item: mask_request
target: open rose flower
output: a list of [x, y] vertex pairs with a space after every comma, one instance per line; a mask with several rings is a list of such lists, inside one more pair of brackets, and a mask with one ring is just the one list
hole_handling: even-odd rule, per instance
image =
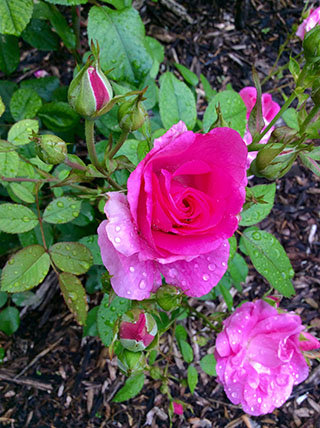
[[315, 27], [315, 26], [320, 24], [320, 7], [319, 7], [315, 9], [310, 9], [308, 17], [300, 24], [296, 33], [297, 36], [302, 40], [304, 39], [305, 33], [306, 33]]
[[[262, 114], [265, 125], [263, 129], [269, 124], [279, 111], [280, 107], [277, 103], [272, 100], [272, 94], [264, 93], [261, 100], [262, 104]], [[256, 103], [257, 97], [257, 92], [255, 87], [244, 87], [239, 93], [245, 104], [247, 109], [247, 113], [246, 117], [248, 122], [252, 110]], [[243, 139], [247, 145], [251, 144], [252, 140], [251, 134], [247, 125], [245, 134]], [[274, 128], [273, 126], [260, 141], [261, 144], [265, 144], [269, 139]], [[258, 152], [248, 152], [248, 168], [256, 156]]]
[[111, 283], [117, 295], [131, 299], [141, 300], [149, 297], [162, 284], [161, 273], [168, 284], [179, 287], [189, 296], [201, 296], [209, 292], [219, 281], [226, 271], [229, 252], [228, 238], [234, 233], [238, 224], [238, 215], [245, 200], [246, 170], [247, 148], [237, 131], [227, 128], [217, 128], [206, 134], [198, 134], [188, 131], [184, 123], [180, 122], [175, 125], [163, 136], [155, 140], [154, 147], [131, 174], [128, 180], [128, 196], [118, 192], [109, 193], [105, 211], [108, 220], [102, 222], [98, 229], [99, 243], [104, 264], [112, 276]]
[[224, 329], [217, 337], [215, 354], [217, 362], [217, 376], [231, 402], [235, 404], [241, 404], [245, 412], [256, 416], [272, 412], [276, 407], [280, 407], [290, 396], [293, 386], [303, 382], [308, 376], [308, 365], [301, 351], [316, 349], [320, 347], [320, 342], [308, 333], [304, 332], [300, 317], [292, 313], [278, 313], [278, 310], [261, 299], [253, 303], [247, 302], [237, 309], [229, 318], [224, 321]]

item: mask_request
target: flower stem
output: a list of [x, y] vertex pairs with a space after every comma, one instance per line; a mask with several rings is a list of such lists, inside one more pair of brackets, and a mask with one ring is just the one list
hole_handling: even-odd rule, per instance
[[111, 159], [114, 157], [114, 156], [119, 150], [123, 144], [126, 140], [129, 133], [127, 130], [123, 130], [118, 141], [114, 147], [112, 148], [108, 154], [108, 158]]
[[316, 115], [319, 111], [320, 110], [320, 106], [319, 105], [315, 105], [309, 113], [308, 115], [302, 124], [300, 130], [300, 134], [304, 134], [303, 133], [311, 121]]
[[198, 317], [199, 318], [203, 320], [207, 325], [209, 327], [213, 330], [217, 332], [221, 331], [218, 328], [212, 324], [210, 320], [205, 315], [200, 312], [199, 312], [191, 306], [186, 303], [183, 306]]

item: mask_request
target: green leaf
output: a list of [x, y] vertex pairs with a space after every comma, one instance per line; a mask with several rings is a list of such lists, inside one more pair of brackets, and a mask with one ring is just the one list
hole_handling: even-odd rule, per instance
[[11, 183], [10, 186], [11, 189], [14, 194], [21, 200], [26, 203], [34, 203], [35, 201], [35, 197], [29, 189], [25, 186], [24, 187], [24, 183]]
[[200, 361], [200, 366], [203, 371], [207, 374], [211, 376], [216, 376], [216, 360], [213, 354], [206, 354]]
[[34, 245], [24, 248], [12, 256], [8, 261], [3, 269], [1, 279], [1, 290], [13, 293], [22, 292], [30, 289], [36, 286], [43, 281], [49, 271], [50, 263], [50, 258], [43, 247], [39, 245]]
[[117, 320], [126, 312], [130, 309], [131, 305], [131, 301], [127, 299], [116, 296], [109, 305], [109, 296], [105, 295], [101, 303], [98, 311], [97, 322], [98, 331], [102, 342], [105, 346], [109, 346], [113, 340], [114, 334], [114, 328]]
[[74, 33], [72, 28], [70, 27], [66, 18], [57, 8], [56, 6], [52, 5], [46, 4], [42, 2], [41, 5], [42, 12], [42, 16], [49, 20], [52, 26], [56, 32], [60, 37], [68, 50], [73, 50], [76, 48], [76, 37]]
[[40, 298], [34, 293], [30, 291], [26, 291], [24, 292], [18, 293], [14, 293], [11, 298], [14, 304], [21, 307], [29, 306], [39, 302]]
[[175, 66], [181, 74], [185, 81], [191, 85], [192, 86], [197, 86], [199, 82], [199, 80], [196, 74], [194, 73], [186, 67], [180, 64], [176, 63], [174, 63]]
[[8, 294], [5, 292], [0, 291], [0, 308], [4, 306], [6, 303], [8, 298]]
[[0, 0], [0, 33], [5, 34], [11, 34], [18, 37], [27, 25], [31, 18], [33, 10], [33, 0]]
[[138, 152], [138, 146], [140, 142], [140, 141], [132, 139], [129, 139], [125, 141], [125, 142], [121, 147], [119, 151], [117, 152], [116, 157], [123, 155], [127, 157], [135, 166], [139, 163]]
[[0, 95], [0, 117], [2, 116], [5, 111], [5, 105], [2, 100], [2, 98]]
[[256, 270], [267, 279], [274, 288], [286, 297], [292, 296], [295, 292], [291, 280], [293, 278], [294, 274], [290, 261], [281, 244], [274, 236], [267, 232], [249, 228], [244, 231], [241, 239]]
[[191, 90], [187, 85], [176, 78], [172, 72], [165, 72], [160, 78], [159, 104], [161, 120], [165, 128], [169, 128], [173, 125], [182, 120], [190, 130], [194, 128], [197, 116], [196, 105], [194, 96]]
[[8, 122], [12, 122], [12, 119], [9, 110], [9, 105], [11, 97], [14, 92], [18, 87], [16, 83], [8, 80], [0, 80], [0, 95], [4, 104], [5, 104], [6, 110], [3, 115], [2, 119]]
[[254, 186], [247, 189], [247, 197], [249, 200], [253, 200], [253, 202], [246, 202], [241, 213], [241, 220], [239, 225], [244, 226], [250, 226], [256, 224], [260, 222], [269, 215], [273, 206], [274, 202], [276, 187], [275, 183]]
[[49, 223], [58, 224], [66, 223], [75, 219], [80, 214], [81, 204], [81, 200], [74, 199], [69, 197], [61, 197], [56, 199], [49, 203], [45, 210], [43, 214], [43, 220]]
[[74, 127], [78, 124], [79, 120], [79, 116], [67, 103], [63, 102], [52, 102], [43, 105], [39, 111], [38, 115], [48, 129], [58, 132], [62, 132], [67, 131]]
[[58, 50], [60, 45], [60, 40], [56, 33], [52, 31], [50, 27], [46, 21], [38, 19], [32, 19], [29, 24], [23, 32], [21, 36], [28, 43], [35, 48], [39, 50], [45, 51]]
[[109, 74], [110, 78], [117, 81], [126, 81], [133, 84], [139, 84], [148, 73], [152, 65], [152, 60], [146, 48], [145, 39], [145, 29], [138, 12], [133, 8], [129, 8], [121, 10], [113, 10], [107, 7], [100, 7], [94, 6], [90, 9], [88, 21], [88, 33], [89, 39], [98, 42], [100, 47], [100, 52], [101, 66], [103, 70], [111, 70]]
[[18, 155], [15, 151], [9, 151], [7, 152], [0, 152], [0, 176], [3, 176], [8, 178], [12, 178], [16, 176], [18, 172], [18, 168], [20, 160], [19, 156]]
[[88, 271], [93, 262], [93, 258], [89, 249], [85, 246], [79, 243], [71, 242], [59, 242], [50, 247], [49, 251], [52, 259], [55, 264], [60, 270], [78, 275], [82, 274]]
[[210, 102], [205, 112], [203, 122], [203, 127], [205, 132], [208, 132], [210, 128], [217, 118], [216, 108], [219, 104], [220, 106], [223, 118], [229, 125], [233, 129], [239, 132], [242, 137], [244, 136], [247, 121], [246, 120], [246, 107], [240, 95], [232, 90], [226, 90], [215, 95]]
[[60, 83], [58, 78], [54, 76], [45, 76], [47, 77], [23, 80], [20, 85], [21, 88], [32, 89], [37, 92], [40, 97], [44, 100], [48, 102], [52, 100], [53, 94], [56, 89], [59, 88]]
[[46, 0], [47, 2], [47, 3], [63, 5], [68, 6], [72, 6], [77, 5], [84, 4], [88, 2], [88, 0]]
[[126, 401], [136, 396], [142, 390], [144, 383], [145, 378], [144, 373], [140, 373], [138, 374], [134, 374], [129, 377], [126, 381], [124, 386], [118, 391], [112, 401], [113, 402], [119, 403], [125, 401]]
[[241, 283], [245, 283], [248, 273], [248, 267], [246, 262], [242, 256], [240, 254], [236, 253], [233, 258], [229, 261], [228, 266], [228, 271], [230, 274], [234, 285], [240, 292], [241, 290]]
[[59, 274], [59, 282], [62, 294], [67, 305], [69, 309], [73, 314], [79, 325], [85, 325], [87, 317], [88, 307], [86, 293], [79, 279], [71, 273], [64, 273]]
[[30, 119], [34, 118], [41, 107], [42, 103], [41, 99], [37, 93], [31, 89], [20, 89], [14, 93], [11, 99], [10, 104], [10, 111], [13, 118], [17, 121], [24, 119]]
[[149, 53], [153, 60], [152, 68], [151, 69], [149, 73], [150, 77], [154, 79], [157, 75], [159, 71], [160, 64], [164, 61], [164, 48], [162, 44], [156, 39], [152, 37], [147, 36], [145, 39], [146, 47]]
[[93, 264], [96, 265], [103, 265], [103, 262], [102, 262], [100, 249], [98, 243], [98, 235], [90, 235], [80, 239], [79, 242], [87, 247], [90, 251], [93, 257]]
[[234, 256], [236, 252], [237, 248], [237, 241], [234, 235], [228, 239], [230, 245], [229, 260], [231, 260]]
[[300, 127], [299, 128], [298, 116], [297, 111], [293, 108], [288, 108], [282, 115], [282, 117], [285, 122], [289, 127], [298, 131]]
[[200, 78], [203, 88], [205, 92], [205, 96], [207, 101], [210, 102], [215, 95], [216, 95], [217, 91], [212, 89], [212, 88], [209, 82], [206, 77], [202, 74], [200, 74]]
[[14, 332], [18, 330], [20, 323], [20, 316], [19, 311], [17, 308], [13, 307], [6, 307], [0, 314], [0, 330], [2, 331], [9, 336], [13, 334]]
[[32, 132], [38, 133], [39, 129], [39, 124], [37, 120], [24, 119], [14, 124], [10, 129], [8, 135], [8, 141], [14, 144], [19, 146], [29, 144], [31, 140], [30, 139], [32, 136]]
[[38, 223], [38, 219], [36, 215], [28, 208], [22, 205], [9, 203], [0, 204], [0, 230], [1, 230], [7, 233], [21, 233], [26, 232], [34, 228]]
[[189, 343], [184, 340], [179, 340], [178, 343], [182, 356], [185, 362], [190, 363], [193, 361], [193, 352], [192, 348]]
[[226, 277], [223, 277], [215, 288], [216, 289], [214, 289], [217, 294], [220, 293], [223, 297], [227, 306], [229, 311], [231, 311], [233, 306], [233, 298], [230, 292], [228, 287], [225, 285], [229, 285], [229, 283], [227, 280], [226, 283], [223, 279]]
[[181, 325], [180, 324], [176, 326], [175, 332], [175, 336], [177, 340], [178, 341], [182, 340], [186, 341], [187, 339], [187, 332], [185, 328]]
[[96, 306], [89, 311], [87, 316], [86, 323], [83, 329], [83, 336], [98, 336], [97, 323], [97, 315], [99, 307], [100, 306]]
[[194, 366], [193, 365], [189, 365], [188, 367], [187, 374], [187, 379], [189, 388], [192, 394], [193, 394], [198, 382], [198, 373]]
[[18, 38], [14, 36], [0, 34], [0, 70], [4, 72], [4, 73], [8, 75], [14, 72], [19, 64], [20, 60], [20, 52], [18, 42]]

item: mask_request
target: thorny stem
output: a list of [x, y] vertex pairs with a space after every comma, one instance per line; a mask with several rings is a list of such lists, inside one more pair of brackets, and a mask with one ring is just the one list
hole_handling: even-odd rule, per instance
[[108, 158], [111, 159], [114, 157], [114, 156], [119, 150], [123, 144], [126, 140], [129, 133], [127, 130], [123, 130], [120, 136], [118, 141], [114, 147], [112, 148], [108, 154]]
[[208, 317], [203, 314], [199, 312], [191, 306], [186, 303], [183, 306], [194, 314], [199, 318], [203, 320], [207, 325], [209, 327], [213, 330], [217, 332], [220, 332], [219, 328], [213, 325], [208, 318]]
[[46, 251], [48, 251], [48, 250], [45, 238], [43, 226], [42, 219], [39, 202], [39, 194], [40, 183], [37, 183], [35, 189], [36, 204], [38, 217], [41, 235], [42, 237], [43, 245]]
[[123, 188], [117, 183], [107, 174], [106, 173], [100, 164], [97, 155], [95, 148], [94, 127], [94, 121], [92, 120], [86, 119], [85, 122], [85, 131], [86, 141], [89, 157], [92, 163], [104, 176], [111, 186], [118, 190], [123, 190]]

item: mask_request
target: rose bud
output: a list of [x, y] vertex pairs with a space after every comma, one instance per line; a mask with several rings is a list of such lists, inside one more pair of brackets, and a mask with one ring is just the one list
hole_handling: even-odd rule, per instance
[[118, 112], [118, 119], [120, 128], [125, 131], [131, 132], [135, 131], [140, 128], [143, 124], [147, 115], [147, 113], [140, 99], [140, 95], [132, 101], [127, 101], [120, 105]]
[[182, 404], [181, 404], [177, 402], [173, 401], [172, 404], [173, 408], [173, 412], [178, 415], [183, 415], [183, 408]]
[[156, 295], [156, 300], [160, 307], [166, 311], [170, 311], [178, 307], [181, 301], [181, 297], [182, 297], [181, 293], [179, 289], [171, 285], [166, 284], [158, 289]]
[[44, 162], [48, 164], [55, 165], [62, 163], [64, 161], [67, 154], [67, 148], [66, 144], [62, 139], [55, 135], [51, 134], [47, 134], [45, 135], [41, 135], [35, 138], [36, 145], [35, 147], [36, 153], [40, 159]]
[[118, 366], [122, 371], [128, 375], [132, 373], [132, 372], [136, 372], [144, 369], [145, 367], [145, 358], [142, 352], [133, 352], [126, 349], [123, 349], [118, 356], [117, 360]]
[[153, 317], [149, 314], [144, 312], [138, 311], [132, 311], [128, 314], [125, 314], [122, 318], [122, 322], [120, 323], [119, 336], [121, 344], [127, 349], [133, 352], [141, 351], [147, 348], [153, 340], [157, 332], [157, 325]]
[[232, 403], [237, 405], [241, 404], [245, 412], [251, 415], [257, 416], [273, 412], [275, 408], [281, 407], [291, 395], [293, 387], [306, 379], [309, 372], [309, 367], [303, 353], [320, 347], [320, 342], [310, 334], [305, 332], [299, 316], [294, 313], [282, 311], [261, 300], [254, 302], [247, 302], [237, 308], [235, 312], [223, 322], [224, 330], [217, 335], [215, 355], [217, 363], [216, 367], [218, 379], [223, 386], [226, 394]]
[[296, 34], [302, 41], [304, 38], [306, 33], [308, 32], [315, 27], [315, 26], [320, 24], [320, 7], [314, 9], [311, 8], [309, 11], [308, 17], [300, 24], [296, 33]]
[[79, 72], [72, 81], [69, 87], [68, 94], [68, 101], [75, 111], [81, 115], [88, 118], [93, 117], [99, 117], [99, 111], [109, 103], [113, 95], [112, 88], [107, 78], [100, 68], [100, 65], [97, 59], [87, 61], [87, 63]]

